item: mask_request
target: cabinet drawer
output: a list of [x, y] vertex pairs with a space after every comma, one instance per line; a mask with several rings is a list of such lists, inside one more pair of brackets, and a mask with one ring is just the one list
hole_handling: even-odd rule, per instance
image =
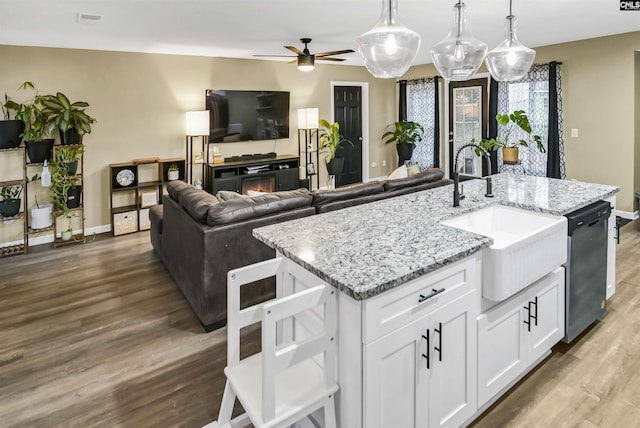
[[467, 293], [474, 288], [479, 290], [481, 278], [481, 257], [479, 252], [469, 257], [422, 277], [413, 280], [405, 284], [364, 301], [363, 343], [367, 344], [421, 317]]

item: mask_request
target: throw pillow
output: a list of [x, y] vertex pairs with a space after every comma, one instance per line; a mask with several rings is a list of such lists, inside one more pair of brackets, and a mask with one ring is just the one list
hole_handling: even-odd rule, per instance
[[216, 197], [221, 201], [234, 200], [232, 199], [242, 198], [246, 196], [233, 191], [229, 191], [221, 190], [216, 193]]
[[416, 164], [417, 165], [411, 165], [407, 168], [408, 174], [408, 176], [412, 176], [420, 172], [421, 172], [420, 165]]
[[388, 179], [395, 179], [404, 178], [408, 177], [408, 171], [406, 166], [402, 165], [392, 172], [387, 178]]

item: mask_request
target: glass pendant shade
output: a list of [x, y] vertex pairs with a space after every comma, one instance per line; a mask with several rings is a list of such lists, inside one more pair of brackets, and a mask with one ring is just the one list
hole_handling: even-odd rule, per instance
[[522, 45], [517, 38], [515, 30], [516, 24], [516, 17], [512, 15], [506, 17], [505, 38], [497, 47], [489, 52], [486, 57], [486, 64], [492, 77], [498, 81], [512, 81], [522, 79], [528, 72], [535, 58], [536, 52]]
[[465, 14], [465, 4], [460, 2], [454, 5], [454, 18], [452, 28], [447, 37], [432, 47], [431, 53], [434, 64], [442, 77], [449, 80], [458, 81], [468, 80], [477, 70], [482, 63], [487, 52], [487, 45], [472, 36], [470, 26], [467, 24]]
[[402, 76], [409, 68], [413, 62], [419, 49], [421, 40], [420, 35], [401, 24], [397, 17], [397, 0], [383, 0], [383, 6], [381, 16], [374, 28], [358, 37], [357, 42], [358, 51], [362, 58], [367, 69], [375, 78], [394, 78]]

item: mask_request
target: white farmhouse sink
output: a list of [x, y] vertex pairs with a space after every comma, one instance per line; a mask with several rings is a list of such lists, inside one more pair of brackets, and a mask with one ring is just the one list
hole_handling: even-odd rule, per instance
[[484, 297], [496, 301], [501, 301], [516, 293], [565, 263], [567, 258], [567, 221], [565, 217], [532, 212], [516, 208], [499, 205], [495, 205], [443, 221], [442, 224], [493, 238], [494, 244], [484, 251], [482, 264], [483, 280], [482, 288]]

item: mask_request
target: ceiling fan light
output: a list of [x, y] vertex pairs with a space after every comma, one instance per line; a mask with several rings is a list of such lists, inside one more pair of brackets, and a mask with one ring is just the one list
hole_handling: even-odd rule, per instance
[[487, 55], [485, 61], [491, 75], [496, 81], [513, 81], [522, 79], [528, 72], [535, 58], [536, 52], [524, 46], [518, 39], [515, 32], [516, 22], [516, 17], [512, 15], [506, 17], [505, 34], [505, 38], [492, 50]]
[[297, 64], [298, 70], [305, 72], [308, 72], [314, 70], [314, 55], [299, 55], [298, 57]]
[[487, 45], [472, 36], [470, 27], [466, 20], [465, 13], [466, 5], [459, 1], [454, 7], [454, 18], [451, 30], [447, 37], [432, 47], [431, 52], [432, 57], [435, 66], [442, 77], [449, 80], [458, 81], [468, 80], [477, 71], [485, 57], [487, 50]]
[[404, 26], [397, 18], [397, 0], [384, 0], [380, 18], [374, 28], [358, 37], [357, 42], [358, 52], [361, 56], [367, 69], [375, 78], [395, 78], [404, 75], [415, 59], [420, 46], [420, 35]]

